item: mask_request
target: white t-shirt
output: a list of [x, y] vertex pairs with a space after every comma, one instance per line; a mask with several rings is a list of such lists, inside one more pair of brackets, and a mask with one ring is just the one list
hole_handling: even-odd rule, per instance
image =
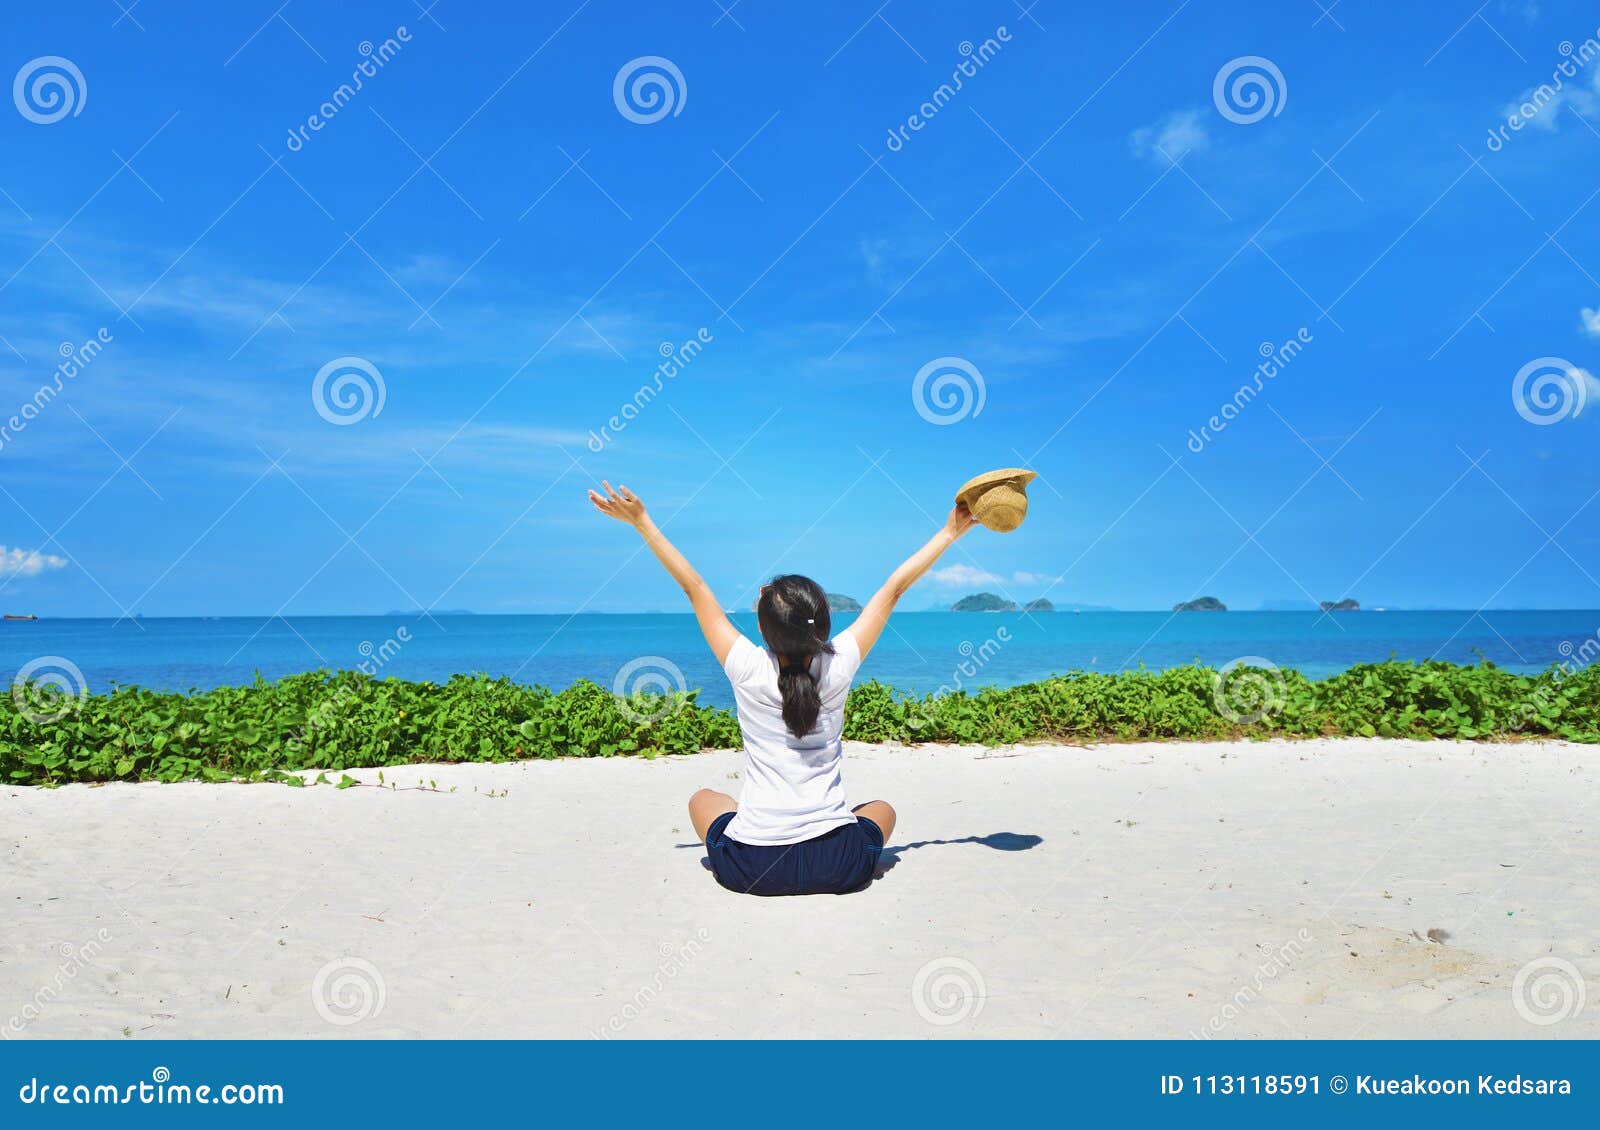
[[845, 630], [833, 638], [834, 654], [813, 656], [810, 672], [817, 677], [821, 708], [816, 727], [802, 739], [790, 733], [783, 722], [777, 656], [740, 636], [723, 665], [733, 689], [744, 746], [743, 785], [738, 809], [726, 833], [740, 843], [760, 845], [785, 845], [804, 841], [856, 820], [846, 803], [841, 773], [843, 710], [846, 696], [862, 658], [855, 637]]

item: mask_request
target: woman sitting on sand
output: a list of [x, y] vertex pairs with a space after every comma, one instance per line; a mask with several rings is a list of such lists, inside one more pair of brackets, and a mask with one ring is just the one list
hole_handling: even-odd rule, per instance
[[830, 613], [823, 589], [806, 576], [782, 575], [762, 588], [757, 610], [765, 650], [740, 635], [703, 579], [651, 521], [642, 502], [626, 488], [603, 482], [605, 496], [589, 491], [590, 500], [602, 513], [632, 525], [689, 599], [705, 639], [732, 683], [744, 747], [742, 803], [724, 793], [702, 788], [689, 799], [689, 817], [707, 849], [715, 879], [729, 890], [760, 895], [846, 893], [862, 889], [875, 874], [878, 858], [895, 825], [896, 811], [881, 799], [847, 808], [841, 774], [843, 707], [852, 681], [902, 595], [976, 522], [964, 501], [954, 506], [942, 528], [891, 575], [847, 629], [830, 638]]

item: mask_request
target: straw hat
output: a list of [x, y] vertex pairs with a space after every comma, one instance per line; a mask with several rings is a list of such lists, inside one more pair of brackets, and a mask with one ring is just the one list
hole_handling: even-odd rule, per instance
[[984, 473], [970, 480], [961, 487], [956, 496], [956, 502], [966, 502], [973, 515], [986, 527], [997, 532], [1009, 532], [1020, 526], [1027, 512], [1028, 501], [1025, 491], [1027, 484], [1037, 477], [1036, 473], [1022, 468], [1007, 468]]

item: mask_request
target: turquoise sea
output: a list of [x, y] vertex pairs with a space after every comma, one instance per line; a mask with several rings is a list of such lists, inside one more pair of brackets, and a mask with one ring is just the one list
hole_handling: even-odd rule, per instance
[[[179, 690], [249, 682], [317, 668], [358, 668], [413, 679], [443, 680], [458, 672], [482, 672], [560, 689], [583, 676], [610, 688], [622, 672], [630, 685], [656, 678], [703, 690], [701, 702], [732, 705], [725, 682], [689, 614], [494, 615], [437, 615], [259, 618], [67, 619], [0, 623], [0, 670], [7, 678], [38, 657], [63, 657], [79, 669], [91, 690], [102, 693], [116, 683]], [[1600, 632], [1600, 611], [1573, 611], [1289, 612], [1164, 613], [1154, 612], [1085, 612], [965, 614], [930, 612], [897, 613], [861, 674], [918, 693], [950, 686], [1012, 685], [1074, 670], [1158, 669], [1198, 661], [1218, 666], [1248, 656], [1322, 677], [1361, 662], [1435, 657], [1459, 663], [1490, 662], [1529, 673], [1576, 655]], [[733, 619], [750, 638], [759, 640], [753, 613]]]

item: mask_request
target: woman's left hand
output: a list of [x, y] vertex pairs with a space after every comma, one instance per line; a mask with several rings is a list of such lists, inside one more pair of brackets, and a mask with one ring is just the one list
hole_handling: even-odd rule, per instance
[[587, 493], [591, 503], [602, 513], [638, 528], [647, 520], [648, 516], [643, 502], [624, 485], [614, 489], [609, 482], [603, 480], [602, 484], [606, 492], [604, 498], [592, 489]]

